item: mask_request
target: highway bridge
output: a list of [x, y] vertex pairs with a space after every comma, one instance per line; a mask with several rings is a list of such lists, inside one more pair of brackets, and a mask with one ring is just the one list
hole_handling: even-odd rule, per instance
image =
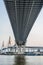
[[[23, 45], [25, 48], [25, 44], [28, 36], [31, 30], [33, 25], [35, 22], [35, 21], [37, 18], [43, 5], [43, 0], [4, 0], [4, 1], [8, 15], [10, 20], [13, 31], [16, 43], [18, 45], [19, 49], [20, 49]], [[20, 51], [21, 50], [19, 50], [19, 51]]]
[[38, 16], [38, 14], [39, 14], [43, 4], [43, 0], [4, 0], [4, 1], [8, 15], [10, 20], [13, 31], [15, 38], [16, 44], [22, 46], [20, 45], [25, 45], [25, 43], [29, 33], [30, 33], [32, 27], [34, 23]]
[[[19, 54], [25, 55], [29, 55], [27, 56], [31, 55], [32, 56], [43, 55], [43, 47], [36, 47], [32, 46], [34, 47], [26, 46], [25, 45], [25, 49], [23, 46], [19, 52], [18, 51], [19, 48], [16, 46], [14, 47], [13, 45], [12, 47], [2, 48], [0, 52], [1, 55], [21, 55]], [[22, 52], [22, 50], [23, 50], [23, 51]], [[20, 54], [20, 52], [21, 52], [21, 53]]]

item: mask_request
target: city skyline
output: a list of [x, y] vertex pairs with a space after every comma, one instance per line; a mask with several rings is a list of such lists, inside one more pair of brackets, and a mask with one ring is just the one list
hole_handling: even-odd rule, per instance
[[[3, 39], [5, 42], [5, 46], [9, 38], [10, 35], [12, 39], [15, 40], [12, 28], [10, 22], [6, 9], [4, 4], [3, 0], [0, 0], [0, 46], [1, 46]], [[31, 30], [29, 35], [28, 36], [27, 40], [26, 45], [30, 45], [34, 46], [35, 45], [39, 46], [43, 46], [43, 6], [39, 14], [39, 15], [36, 20]]]

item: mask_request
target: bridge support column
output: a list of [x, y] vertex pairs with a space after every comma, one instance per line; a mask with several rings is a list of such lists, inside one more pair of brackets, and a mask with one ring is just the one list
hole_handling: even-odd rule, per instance
[[18, 46], [18, 54], [21, 54], [21, 46]]
[[23, 46], [18, 46], [18, 54], [24, 54], [25, 50], [25, 45], [21, 45]]
[[21, 41], [17, 42], [16, 41], [18, 48], [18, 54], [24, 54], [25, 50], [25, 42]]

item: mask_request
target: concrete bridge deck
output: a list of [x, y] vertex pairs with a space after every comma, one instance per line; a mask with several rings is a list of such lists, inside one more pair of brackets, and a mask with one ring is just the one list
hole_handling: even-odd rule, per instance
[[[36, 47], [24, 46], [26, 47], [22, 47], [21, 50], [21, 52], [18, 47], [10, 47], [1, 49], [0, 54], [5, 55], [26, 55], [30, 56], [28, 55], [32, 56], [43, 55], [43, 47]], [[19, 53], [18, 51], [19, 49]]]

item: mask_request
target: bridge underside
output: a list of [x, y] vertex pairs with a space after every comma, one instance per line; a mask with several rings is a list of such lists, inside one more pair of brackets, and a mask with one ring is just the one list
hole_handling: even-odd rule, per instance
[[4, 0], [8, 14], [8, 15], [10, 19], [10, 20], [13, 30], [16, 42], [17, 42], [17, 45], [22, 45], [23, 44], [24, 45], [28, 36], [29, 33], [38, 15], [42, 7], [42, 0]]

